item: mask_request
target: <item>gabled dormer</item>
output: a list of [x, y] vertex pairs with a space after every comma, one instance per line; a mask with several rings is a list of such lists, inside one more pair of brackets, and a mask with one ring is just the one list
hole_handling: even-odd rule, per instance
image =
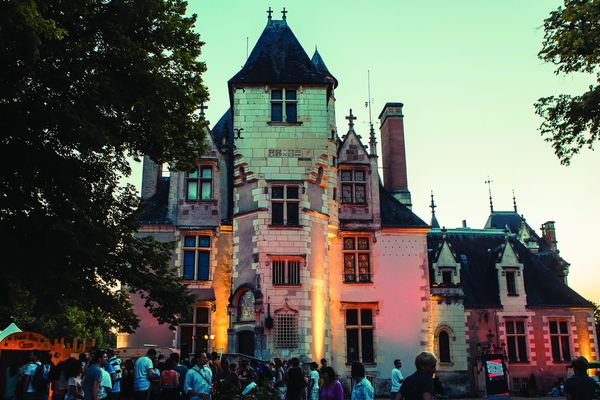
[[433, 273], [430, 279], [432, 286], [443, 286], [450, 287], [460, 285], [461, 282], [460, 277], [460, 270], [461, 266], [457, 259], [444, 235], [443, 241], [437, 253], [437, 256], [432, 264], [432, 271]]
[[505, 309], [513, 309], [515, 308], [524, 309], [526, 302], [526, 296], [524, 282], [523, 265], [520, 261], [518, 256], [507, 234], [496, 266], [500, 299], [502, 304]]

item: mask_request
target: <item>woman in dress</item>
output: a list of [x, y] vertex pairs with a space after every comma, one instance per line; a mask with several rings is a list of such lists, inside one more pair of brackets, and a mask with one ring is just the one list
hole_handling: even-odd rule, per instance
[[338, 380], [335, 372], [333, 368], [328, 366], [322, 368], [322, 377], [324, 382], [320, 392], [320, 400], [343, 400], [344, 398], [343, 390], [342, 386]]

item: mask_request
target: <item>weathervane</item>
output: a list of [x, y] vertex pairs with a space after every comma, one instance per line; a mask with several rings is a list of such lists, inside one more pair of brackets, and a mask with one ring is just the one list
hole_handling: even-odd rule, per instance
[[490, 209], [492, 213], [493, 211], [493, 204], [491, 188], [491, 183], [494, 182], [490, 179], [489, 175], [487, 179], [485, 182], [488, 186], [489, 197], [490, 205]]
[[516, 200], [514, 188], [512, 191], [513, 197], [513, 204], [515, 213], [517, 213], [517, 211], [518, 213]]

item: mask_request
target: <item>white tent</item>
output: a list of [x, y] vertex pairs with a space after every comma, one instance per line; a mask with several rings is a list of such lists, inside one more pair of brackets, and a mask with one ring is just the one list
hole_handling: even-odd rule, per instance
[[1, 331], [0, 332], [0, 341], [4, 340], [8, 336], [13, 333], [22, 332], [22, 331], [15, 323], [11, 323], [8, 327]]

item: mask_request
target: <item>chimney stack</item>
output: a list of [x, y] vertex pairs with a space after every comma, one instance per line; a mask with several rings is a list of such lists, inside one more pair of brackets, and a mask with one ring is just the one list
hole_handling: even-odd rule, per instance
[[386, 103], [382, 111], [379, 116], [380, 122], [384, 188], [403, 204], [410, 208], [412, 205], [410, 193], [408, 189], [406, 159], [402, 103]]
[[141, 199], [147, 199], [153, 196], [156, 192], [161, 172], [161, 166], [152, 161], [149, 156], [145, 155], [143, 158], [142, 181], [141, 192]]
[[555, 221], [549, 221], [541, 225], [543, 226], [541, 227], [542, 233], [543, 238], [554, 252], [558, 252], [557, 245], [555, 227]]

